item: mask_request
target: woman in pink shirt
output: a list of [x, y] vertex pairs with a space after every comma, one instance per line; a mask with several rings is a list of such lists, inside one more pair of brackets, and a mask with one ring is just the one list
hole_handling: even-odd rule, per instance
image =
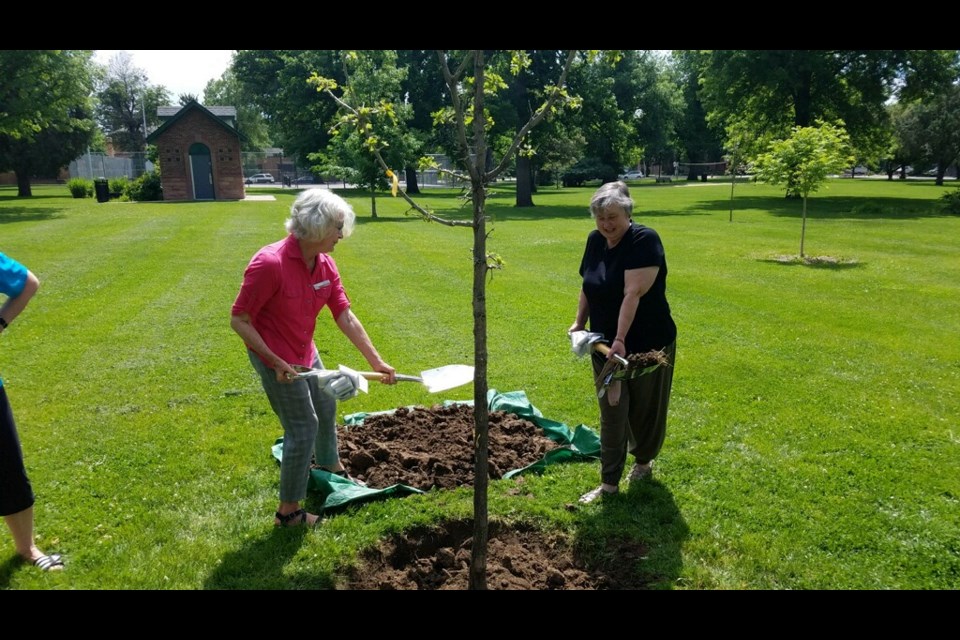
[[388, 384], [396, 383], [395, 370], [381, 358], [361, 323], [352, 311], [331, 253], [339, 240], [352, 234], [355, 216], [350, 204], [327, 189], [310, 189], [302, 193], [292, 205], [286, 228], [289, 234], [284, 240], [265, 246], [254, 255], [246, 268], [241, 288], [232, 308], [231, 326], [245, 343], [251, 363], [259, 375], [265, 392], [284, 429], [280, 479], [280, 503], [275, 515], [276, 526], [314, 525], [320, 517], [306, 512], [300, 505], [306, 494], [312, 455], [320, 467], [334, 473], [347, 475], [338, 454], [336, 427], [336, 402], [357, 394], [357, 381], [341, 373], [336, 379], [314, 377], [296, 378], [295, 365], [323, 369], [314, 340], [316, 317], [325, 306], [330, 309], [337, 325], [356, 347], [374, 370], [385, 374], [382, 381]]

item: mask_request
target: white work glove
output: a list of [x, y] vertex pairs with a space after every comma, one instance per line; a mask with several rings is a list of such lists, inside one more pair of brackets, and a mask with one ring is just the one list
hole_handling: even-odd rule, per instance
[[368, 381], [359, 373], [347, 367], [340, 365], [338, 372], [330, 378], [324, 389], [340, 401], [347, 400], [357, 395], [359, 391], [368, 392]]
[[603, 335], [599, 333], [583, 331], [576, 331], [568, 333], [571, 339], [571, 344], [572, 350], [579, 358], [590, 354], [593, 350], [593, 344], [603, 339]]

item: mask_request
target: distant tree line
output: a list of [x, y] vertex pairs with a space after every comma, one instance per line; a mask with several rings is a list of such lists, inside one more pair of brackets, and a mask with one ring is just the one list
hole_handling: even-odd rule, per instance
[[[665, 55], [650, 51], [580, 52], [565, 87], [576, 103], [551, 115], [527, 136], [519, 152], [509, 159], [517, 185], [517, 206], [533, 206], [537, 188], [615, 179], [627, 167], [689, 165], [732, 159], [745, 165], [798, 126], [810, 126], [818, 120], [842, 124], [849, 138], [855, 164], [904, 178], [908, 167], [935, 170], [939, 184], [960, 153], [960, 50], [684, 50]], [[363, 137], [338, 125], [337, 108], [306, 81], [313, 74], [334, 79], [353, 92], [352, 99], [361, 106], [394, 105], [393, 113], [383, 114], [377, 128], [391, 141], [386, 157], [406, 178], [406, 188], [416, 192], [418, 161], [427, 154], [442, 153], [457, 161], [456, 142], [443, 124], [450, 98], [432, 50], [238, 50], [223, 77], [209, 82], [202, 96], [177, 96], [177, 102], [236, 106], [246, 152], [279, 146], [287, 156], [310, 162], [316, 172], [332, 173], [376, 191], [389, 186], [363, 149]], [[154, 85], [123, 51], [103, 66], [93, 62], [91, 50], [1, 50], [0, 55], [0, 171], [15, 171], [20, 196], [30, 196], [30, 178], [53, 173], [88, 149], [102, 152], [108, 139], [117, 151], [145, 151], [147, 133], [160, 124], [156, 108], [176, 100], [163, 85]], [[531, 63], [513, 75], [509, 55], [491, 54], [487, 83], [503, 83], [503, 91], [491, 92], [484, 106], [489, 130], [488, 163], [499, 163], [516, 133], [542, 99], [543, 90], [564, 60], [563, 50], [525, 51]]]

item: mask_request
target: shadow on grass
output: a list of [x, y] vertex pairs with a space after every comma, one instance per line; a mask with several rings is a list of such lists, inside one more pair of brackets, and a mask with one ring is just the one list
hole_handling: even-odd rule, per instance
[[[936, 200], [923, 200], [904, 198], [881, 198], [838, 196], [834, 197], [814, 195], [807, 200], [807, 219], [906, 220], [928, 218], [949, 217]], [[734, 218], [737, 219], [737, 213], [749, 216], [749, 210], [757, 210], [781, 217], [802, 218], [803, 199], [746, 196], [733, 198]], [[730, 212], [730, 199], [726, 198], [703, 202], [699, 205], [702, 210]]]
[[307, 526], [275, 527], [267, 535], [249, 539], [239, 549], [226, 555], [202, 585], [205, 590], [292, 590], [335, 589], [335, 581], [328, 572], [311, 573], [307, 571], [285, 572], [285, 569], [301, 548], [305, 537], [317, 533]]
[[19, 202], [34, 202], [42, 200], [64, 200], [65, 198], [72, 199], [66, 192], [66, 189], [63, 194], [54, 193], [50, 190], [35, 191], [31, 196], [25, 197], [19, 196], [16, 187], [0, 187], [0, 205]]
[[57, 208], [48, 208], [7, 206], [3, 206], [0, 210], [0, 224], [27, 222], [31, 222], [54, 219], [62, 216], [61, 210]]
[[574, 542], [580, 557], [592, 567], [616, 567], [625, 571], [624, 563], [629, 563], [632, 570], [649, 589], [672, 589], [682, 570], [682, 545], [689, 535], [689, 529], [668, 488], [657, 480], [646, 480], [632, 483], [627, 491], [603, 499], [597, 510], [590, 506], [583, 508], [583, 515], [578, 524]]
[[2, 564], [0, 564], [0, 589], [5, 590], [9, 588], [12, 576], [17, 568], [26, 565], [18, 556], [14, 555]]
[[846, 261], [842, 259], [826, 256], [806, 256], [802, 258], [795, 255], [789, 256], [778, 256], [763, 258], [759, 258], [757, 261], [786, 266], [800, 266], [818, 269], [835, 270], [841, 270], [866, 267], [865, 263], [857, 261]]

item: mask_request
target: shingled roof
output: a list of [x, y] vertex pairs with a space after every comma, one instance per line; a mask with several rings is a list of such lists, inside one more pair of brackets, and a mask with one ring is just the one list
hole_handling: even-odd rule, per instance
[[248, 138], [236, 128], [236, 120], [237, 112], [234, 106], [217, 106], [205, 107], [194, 100], [184, 106], [172, 105], [158, 107], [157, 114], [164, 122], [155, 130], [147, 136], [147, 142], [151, 143], [161, 134], [186, 115], [195, 110], [205, 114], [218, 124], [231, 132], [240, 136], [245, 142]]

